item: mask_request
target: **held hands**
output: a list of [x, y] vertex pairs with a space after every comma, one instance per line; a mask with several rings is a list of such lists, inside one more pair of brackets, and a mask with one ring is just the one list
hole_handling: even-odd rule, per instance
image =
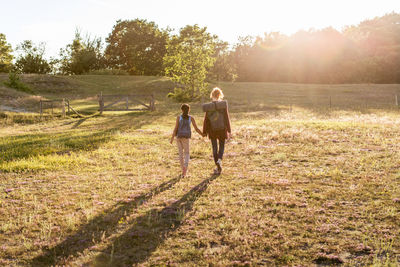
[[207, 133], [203, 132], [199, 129], [197, 128], [196, 130], [198, 134], [202, 136], [203, 137], [207, 136]]
[[174, 136], [172, 136], [170, 140], [170, 144], [173, 144]]

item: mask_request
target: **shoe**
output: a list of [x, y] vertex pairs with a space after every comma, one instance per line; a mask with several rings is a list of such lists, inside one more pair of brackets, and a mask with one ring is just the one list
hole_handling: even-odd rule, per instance
[[217, 170], [219, 169], [218, 168], [214, 169], [213, 175], [214, 173], [214, 175], [218, 175], [221, 173]]
[[223, 160], [219, 159], [218, 160], [216, 163], [218, 172], [219, 172], [219, 175], [222, 171], [222, 161]]

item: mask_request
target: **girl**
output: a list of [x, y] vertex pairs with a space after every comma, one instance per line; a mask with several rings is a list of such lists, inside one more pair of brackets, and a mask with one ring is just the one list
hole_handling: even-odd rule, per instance
[[191, 137], [191, 129], [190, 125], [192, 124], [197, 132], [203, 137], [203, 133], [199, 129], [196, 124], [195, 119], [189, 115], [190, 107], [188, 104], [182, 104], [181, 108], [182, 112], [182, 115], [178, 116], [176, 120], [176, 124], [171, 138], [170, 143], [172, 144], [175, 136], [177, 136], [177, 143], [180, 163], [182, 170], [182, 177], [185, 177], [187, 173], [189, 160], [190, 159], [189, 152], [189, 140]]
[[217, 167], [214, 172], [216, 174], [220, 174], [222, 170], [222, 161], [224, 150], [225, 140], [231, 138], [231, 128], [230, 119], [229, 115], [227, 102], [222, 100], [224, 96], [222, 90], [216, 87], [212, 91], [210, 95], [212, 102], [207, 104], [203, 104], [203, 109], [206, 113], [204, 118], [203, 131], [204, 134], [209, 136], [211, 141], [214, 161]]

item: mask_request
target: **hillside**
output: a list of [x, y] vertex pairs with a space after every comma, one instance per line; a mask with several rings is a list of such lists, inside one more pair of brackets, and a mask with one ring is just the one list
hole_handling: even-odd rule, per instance
[[[123, 76], [101, 75], [64, 76], [42, 75], [31, 74], [27, 75], [21, 75], [21, 80], [32, 88], [36, 95], [38, 95], [49, 98], [54, 98], [67, 97], [73, 99], [86, 97], [96, 95], [102, 92], [105, 94], [115, 94], [120, 93], [122, 94], [144, 92], [154, 90], [167, 93], [173, 86], [167, 79], [161, 77], [141, 76]], [[0, 74], [0, 85], [9, 78], [7, 74]]]
[[72, 105], [78, 110], [88, 114], [93, 113], [98, 109], [97, 95], [101, 93], [106, 94], [127, 94], [150, 93], [154, 92], [157, 99], [162, 101], [173, 86], [167, 79], [160, 77], [128, 76], [93, 75], [75, 76], [63, 76], [41, 75], [21, 75], [21, 80], [31, 88], [35, 92], [34, 96], [8, 88], [1, 84], [8, 79], [8, 75], [0, 74], [0, 104], [1, 102], [0, 111], [24, 111], [39, 112], [39, 99], [57, 99], [66, 98], [70, 100]]

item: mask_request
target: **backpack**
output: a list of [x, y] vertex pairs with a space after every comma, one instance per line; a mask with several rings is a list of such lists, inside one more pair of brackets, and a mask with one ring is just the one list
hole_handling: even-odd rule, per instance
[[203, 105], [203, 110], [206, 111], [206, 115], [210, 122], [211, 128], [214, 131], [225, 130], [225, 114], [224, 114], [227, 107], [227, 102], [225, 101], [221, 101], [217, 102], [213, 102], [209, 103]]
[[180, 138], [191, 138], [191, 119], [190, 115], [188, 119], [183, 119], [182, 114], [179, 119], [179, 124], [177, 133], [177, 137]]

